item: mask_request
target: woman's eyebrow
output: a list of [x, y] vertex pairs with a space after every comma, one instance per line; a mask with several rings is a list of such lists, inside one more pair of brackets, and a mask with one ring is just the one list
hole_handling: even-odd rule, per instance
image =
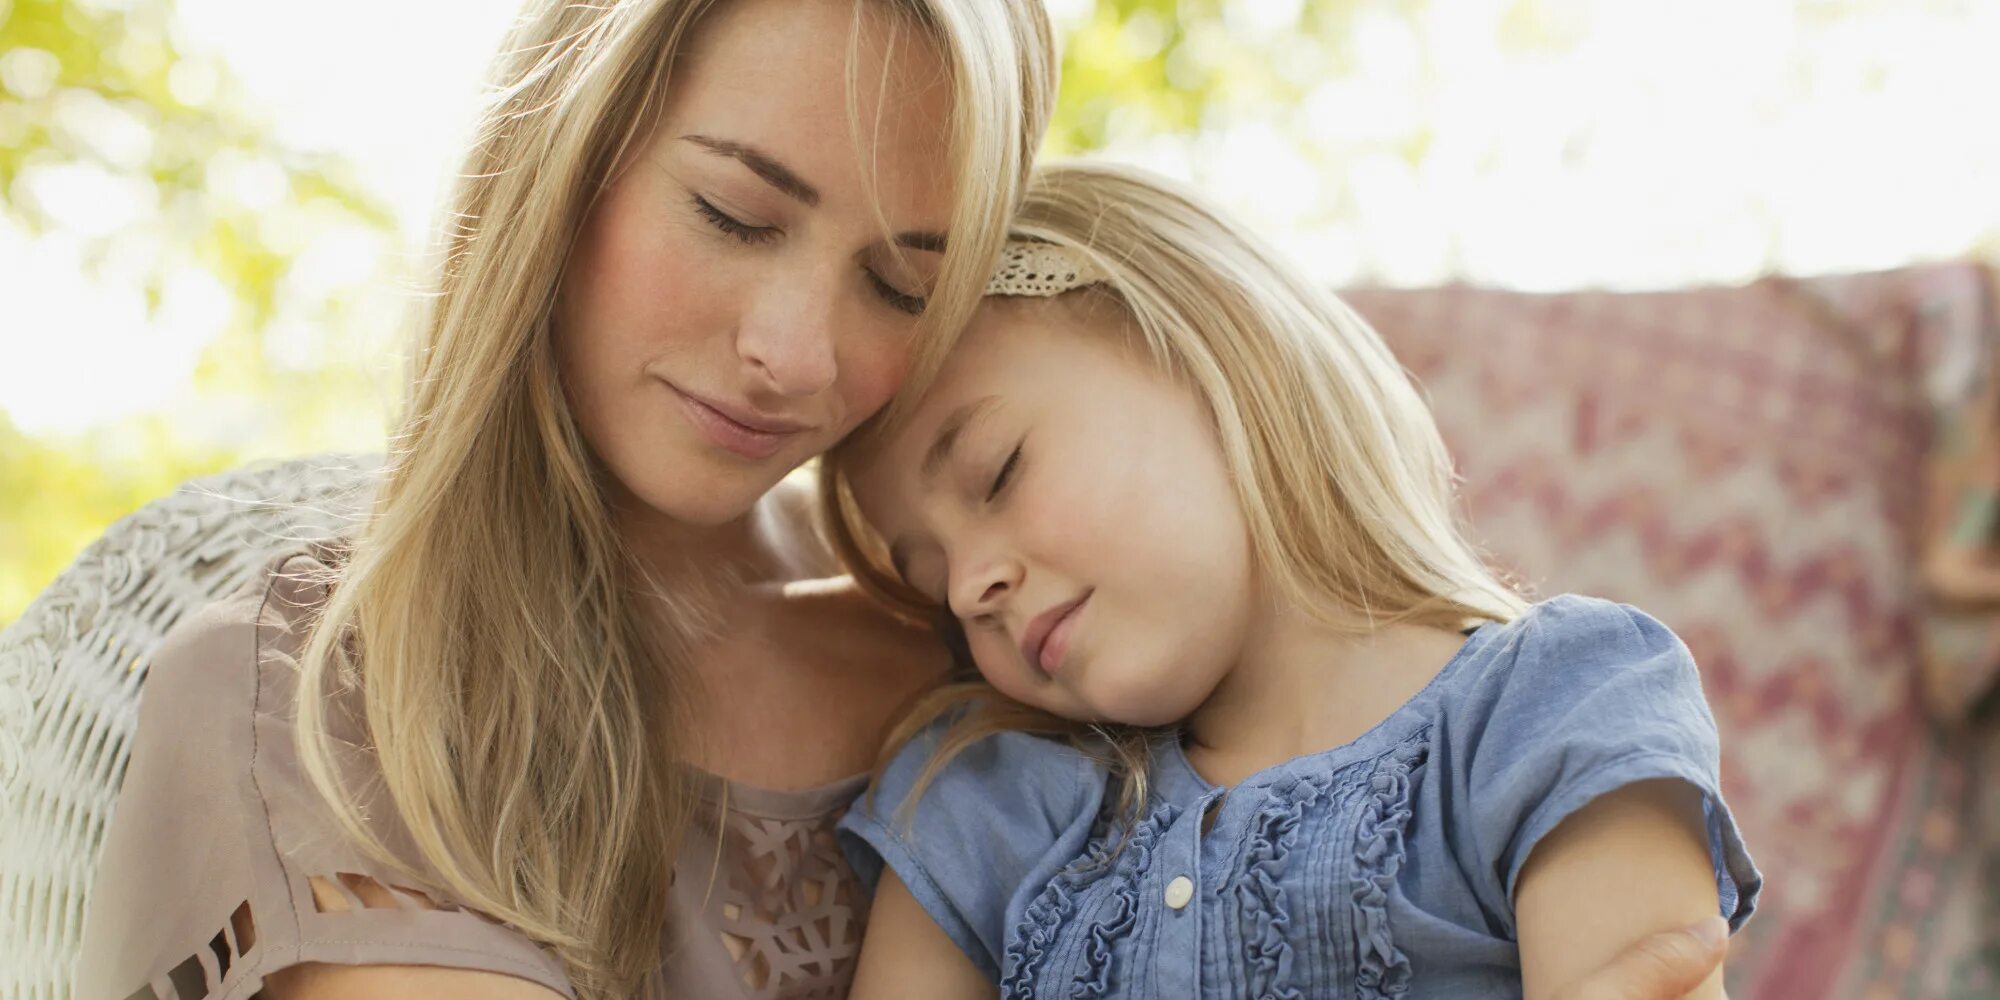
[[[779, 191], [808, 207], [817, 207], [821, 199], [820, 191], [774, 156], [750, 145], [737, 141], [696, 134], [690, 134], [679, 137], [714, 154], [736, 160]], [[897, 245], [914, 250], [942, 253], [946, 250], [946, 237], [943, 233], [928, 231], [910, 231], [895, 235], [894, 241]]]
[[679, 137], [715, 154], [735, 159], [779, 191], [809, 207], [817, 207], [821, 197], [818, 190], [773, 156], [744, 143], [700, 135], [690, 134]]

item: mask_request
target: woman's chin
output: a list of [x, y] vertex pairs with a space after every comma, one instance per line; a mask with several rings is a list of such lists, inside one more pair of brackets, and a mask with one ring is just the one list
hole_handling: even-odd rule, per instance
[[[715, 528], [740, 520], [752, 511], [760, 499], [782, 480], [787, 470], [775, 468], [732, 470], [724, 474], [692, 475], [669, 477], [656, 475], [636, 483], [627, 480], [625, 492], [652, 517], [690, 528]], [[673, 463], [662, 463], [663, 468]]]

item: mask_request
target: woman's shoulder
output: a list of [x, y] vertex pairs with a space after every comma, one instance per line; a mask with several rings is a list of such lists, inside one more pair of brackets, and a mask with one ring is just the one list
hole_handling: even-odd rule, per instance
[[[141, 705], [179, 702], [188, 697], [210, 698], [211, 713], [249, 707], [248, 702], [223, 695], [255, 687], [274, 650], [288, 657], [297, 655], [329, 591], [335, 565], [326, 550], [317, 546], [276, 553], [249, 579], [231, 593], [194, 610], [168, 630], [145, 663]], [[193, 724], [203, 717], [141, 709], [141, 724]]]
[[250, 996], [262, 976], [306, 961], [333, 960], [347, 964], [448, 966], [503, 973], [567, 993], [559, 963], [513, 929], [482, 919], [429, 889], [423, 868], [380, 790], [380, 771], [365, 739], [358, 691], [347, 687], [322, 699], [335, 779], [361, 797], [361, 814], [395, 864], [350, 838], [300, 760], [295, 734], [300, 653], [329, 596], [339, 560], [325, 548], [275, 554], [241, 589], [189, 615], [169, 632], [147, 666], [123, 779], [97, 861], [85, 921], [80, 995], [127, 995], [143, 983], [168, 996], [187, 978], [212, 975], [195, 956], [207, 949], [218, 963], [207, 996]]

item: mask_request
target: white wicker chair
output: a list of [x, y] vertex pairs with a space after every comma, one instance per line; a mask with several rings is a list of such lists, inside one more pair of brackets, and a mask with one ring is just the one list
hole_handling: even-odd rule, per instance
[[71, 1000], [89, 885], [125, 769], [146, 667], [161, 638], [188, 612], [221, 598], [250, 579], [272, 555], [298, 543], [331, 537], [355, 522], [377, 461], [334, 454], [239, 469], [191, 482], [116, 523], [31, 603], [19, 620], [0, 632], [0, 997], [9, 1000]]

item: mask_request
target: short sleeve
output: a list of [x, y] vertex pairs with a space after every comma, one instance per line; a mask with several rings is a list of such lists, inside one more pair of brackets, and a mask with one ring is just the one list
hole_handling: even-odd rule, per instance
[[1598, 797], [1628, 785], [1653, 779], [1679, 779], [1695, 787], [1701, 795], [1721, 912], [1736, 929], [1750, 917], [1762, 882], [1720, 791], [1718, 734], [1691, 654], [1664, 625], [1633, 608], [1597, 599], [1565, 595], [1537, 605], [1503, 632], [1504, 646], [1473, 692], [1456, 710], [1450, 751], [1461, 756], [1452, 769], [1464, 778], [1461, 832], [1470, 839], [1493, 911], [1510, 914], [1515, 882], [1534, 847], [1562, 821]]
[[942, 768], [907, 812], [902, 809], [944, 731], [941, 724], [918, 735], [895, 756], [876, 785], [860, 798], [838, 825], [842, 846], [858, 876], [872, 889], [886, 864], [953, 941], [995, 983], [1000, 978], [1007, 931], [1033, 893], [1082, 852], [1104, 793], [1106, 774], [1102, 766], [1080, 750], [1052, 740], [1014, 732], [996, 734], [971, 745]]
[[[302, 771], [292, 745], [296, 662], [305, 615], [322, 595], [304, 581], [324, 567], [300, 557], [274, 566], [256, 585], [187, 617], [166, 636], [147, 668], [130, 757], [95, 869], [85, 916], [77, 995], [82, 1000], [193, 998], [232, 1000], [256, 995], [266, 975], [303, 962], [440, 966], [512, 975], [574, 997], [558, 958], [517, 931], [412, 886], [347, 840]], [[405, 840], [381, 831], [399, 857], [410, 857]], [[342, 766], [373, 765], [359, 748]], [[320, 902], [316, 883], [343, 903]], [[368, 802], [370, 821], [384, 812], [379, 802]]]

